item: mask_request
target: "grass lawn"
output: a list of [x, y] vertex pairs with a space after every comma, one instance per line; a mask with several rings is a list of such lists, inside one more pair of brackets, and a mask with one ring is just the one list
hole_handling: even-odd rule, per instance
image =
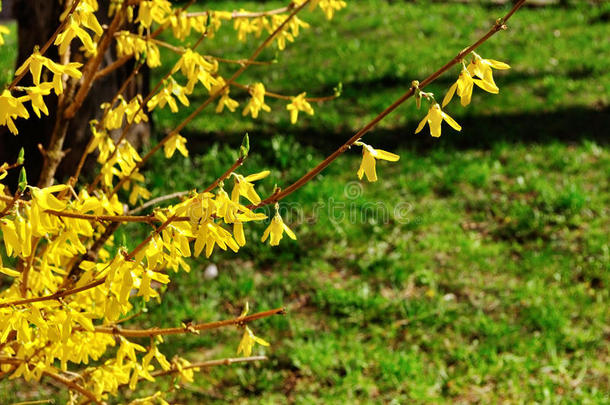
[[[177, 390], [169, 379], [158, 381], [172, 403], [487, 403], [610, 403], [610, 241], [610, 151], [608, 144], [610, 125], [610, 39], [609, 7], [583, 4], [567, 8], [523, 9], [513, 19], [507, 32], [500, 33], [480, 49], [480, 55], [508, 62], [514, 69], [496, 73], [500, 96], [477, 91], [468, 109], [453, 101], [447, 110], [464, 128], [459, 134], [446, 127], [440, 140], [412, 132], [424, 113], [407, 102], [364, 141], [400, 154], [400, 162], [378, 164], [378, 183], [357, 182], [360, 148], [341, 157], [313, 182], [286, 199], [286, 220], [299, 237], [296, 243], [286, 238], [276, 249], [257, 242], [266, 225], [247, 226], [248, 245], [238, 254], [221, 253], [191, 261], [192, 271], [174, 278], [161, 305], [153, 304], [130, 324], [145, 327], [178, 325], [181, 320], [209, 321], [237, 316], [247, 301], [254, 312], [285, 305], [288, 314], [258, 321], [250, 327], [273, 345], [254, 350], [269, 357], [269, 362], [216, 368], [196, 374], [196, 381]], [[257, 189], [264, 196], [298, 178], [410, 86], [411, 81], [425, 77], [484, 32], [506, 8], [477, 5], [358, 0], [329, 23], [318, 13], [303, 15], [313, 25], [269, 67], [254, 67], [240, 82], [263, 80], [269, 90], [285, 94], [327, 95], [341, 81], [344, 89], [341, 99], [314, 106], [316, 114], [291, 127], [283, 102], [269, 102], [274, 110], [255, 122], [236, 114], [203, 114], [182, 133], [189, 139], [191, 158], [154, 159], [147, 174], [154, 196], [185, 189], [204, 188], [235, 161], [235, 149], [246, 130], [250, 133], [251, 154], [240, 173], [273, 170]], [[162, 349], [195, 361], [235, 356], [241, 331], [229, 329], [202, 334], [167, 338]], [[228, 45], [222, 56], [238, 59], [251, 52], [256, 42], [235, 45], [229, 29], [200, 49], [218, 55], [218, 43]], [[268, 9], [282, 3], [215, 1], [209, 7], [221, 9]], [[163, 110], [154, 116], [160, 134], [189, 113], [187, 109], [175, 115]], [[117, 237], [132, 247], [147, 233], [143, 226], [122, 227]], [[1, 381], [0, 403], [22, 400], [17, 387]], [[440, 97], [457, 76], [456, 70], [428, 88]], [[218, 278], [205, 279], [203, 270], [213, 262], [218, 268]], [[157, 386], [144, 384], [142, 392], [154, 392]], [[260, 59], [274, 59], [274, 51], [267, 51]], [[44, 392], [31, 399], [47, 398], [53, 394]]]

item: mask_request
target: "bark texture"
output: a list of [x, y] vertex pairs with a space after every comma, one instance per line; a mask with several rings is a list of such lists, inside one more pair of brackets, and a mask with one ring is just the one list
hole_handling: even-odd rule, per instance
[[[67, 153], [54, 177], [61, 181], [72, 175], [90, 137], [89, 120], [101, 118], [102, 112], [99, 106], [104, 102], [111, 100], [134, 67], [129, 63], [95, 82], [88, 96], [76, 116], [69, 125], [64, 148]], [[29, 184], [36, 184], [41, 172], [43, 157], [39, 150], [39, 144], [46, 148], [52, 132], [57, 110], [57, 96], [51, 95], [45, 98], [50, 114], [39, 119], [30, 111], [32, 117], [28, 120], [18, 119], [16, 123], [20, 133], [16, 137], [3, 127], [0, 133], [0, 162], [14, 162], [21, 146], [25, 149], [26, 165]], [[21, 65], [30, 54], [36, 45], [42, 46], [51, 36], [59, 24], [59, 17], [63, 9], [63, 1], [55, 0], [14, 0], [12, 12], [18, 23], [18, 48], [17, 66]], [[142, 68], [140, 75], [133, 81], [123, 95], [128, 100], [137, 94], [148, 94], [148, 71]], [[129, 141], [138, 147], [147, 142], [150, 134], [150, 126], [144, 122], [132, 127], [128, 136]], [[108, 24], [107, 10], [110, 0], [100, 0], [98, 18], [102, 25]], [[81, 44], [77, 38], [72, 42], [71, 61], [84, 62], [84, 57], [79, 50]], [[114, 49], [110, 49], [104, 56], [102, 68], [113, 62], [116, 58]], [[57, 47], [51, 46], [45, 56], [58, 61]], [[94, 167], [94, 158], [90, 158], [85, 166], [84, 175]], [[32, 85], [31, 76], [27, 75], [19, 84], [25, 86]], [[9, 173], [14, 177], [8, 181], [13, 188], [16, 183], [17, 173]]]

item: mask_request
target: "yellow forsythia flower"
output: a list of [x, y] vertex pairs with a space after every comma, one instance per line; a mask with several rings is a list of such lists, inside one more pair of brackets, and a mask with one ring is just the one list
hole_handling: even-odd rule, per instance
[[334, 12], [346, 7], [347, 3], [342, 0], [313, 0], [312, 6], [318, 5], [320, 9], [324, 12], [328, 20], [332, 19], [334, 15]]
[[276, 208], [276, 213], [274, 217], [269, 225], [266, 229], [261, 239], [262, 242], [265, 242], [270, 235], [270, 246], [278, 246], [280, 241], [283, 237], [283, 233], [286, 232], [291, 239], [296, 240], [296, 236], [294, 233], [284, 222]]
[[44, 102], [43, 96], [49, 95], [51, 90], [53, 89], [53, 83], [42, 83], [37, 86], [33, 87], [25, 87], [24, 90], [26, 91], [31, 102], [32, 108], [36, 115], [40, 118], [40, 112], [46, 115], [50, 114], [49, 113], [47, 107]]
[[265, 86], [261, 83], [257, 83], [249, 87], [249, 91], [251, 95], [251, 99], [244, 109], [242, 113], [244, 116], [250, 113], [253, 118], [257, 118], [261, 109], [267, 112], [271, 111], [270, 107], [266, 104], [264, 100], [265, 96]]
[[[229, 97], [230, 90], [227, 86], [223, 91], [216, 108], [216, 113], [221, 113], [226, 106], [233, 113], [239, 105], [237, 101]], [[215, 94], [219, 91], [224, 87], [226, 82], [222, 77], [218, 76], [216, 79], [217, 84], [212, 88], [211, 93]]]
[[28, 68], [32, 76], [33, 84], [37, 87], [40, 83], [40, 79], [43, 65], [53, 73], [53, 85], [56, 95], [63, 93], [62, 74], [66, 74], [78, 80], [83, 74], [78, 70], [82, 65], [81, 63], [73, 62], [63, 65], [56, 63], [50, 59], [43, 56], [38, 51], [34, 51], [16, 71], [16, 75], [20, 75]]
[[358, 178], [362, 179], [365, 173], [369, 182], [373, 182], [377, 181], [376, 166], [376, 159], [380, 159], [394, 162], [400, 159], [398, 155], [379, 149], [375, 149], [369, 145], [359, 142], [354, 143], [362, 146], [363, 158], [359, 169], [357, 173]]
[[243, 196], [248, 199], [251, 203], [256, 204], [260, 203], [261, 200], [259, 196], [256, 192], [252, 183], [253, 182], [264, 178], [268, 176], [270, 172], [266, 170], [259, 173], [253, 174], [245, 177], [236, 173], [232, 173], [235, 180], [235, 184], [231, 194], [231, 199], [235, 202], [239, 202], [239, 197]]
[[472, 76], [476, 76], [490, 84], [495, 87], [496, 87], [493, 77], [493, 73], [492, 68], [500, 70], [510, 69], [509, 65], [503, 62], [498, 61], [491, 59], [484, 59], [480, 56], [474, 52], [472, 52], [473, 56], [473, 60], [468, 66], [468, 70]]
[[306, 93], [304, 92], [296, 96], [291, 98], [291, 103], [285, 107], [290, 113], [291, 123], [294, 124], [297, 122], [298, 116], [299, 111], [303, 111], [310, 115], [314, 115], [314, 111], [310, 104], [306, 99]]
[[431, 105], [427, 115], [424, 118], [419, 124], [415, 132], [417, 134], [422, 130], [426, 123], [429, 125], [432, 137], [440, 137], [441, 133], [441, 124], [443, 120], [444, 120], [457, 131], [461, 131], [461, 126], [454, 120], [449, 115], [442, 111], [440, 106], [437, 102]]
[[55, 45], [59, 45], [59, 53], [64, 54], [67, 50], [72, 40], [77, 36], [83, 44], [86, 51], [91, 54], [95, 54], [96, 52], [97, 46], [87, 31], [80, 27], [76, 19], [70, 16], [69, 21], [64, 31], [58, 35], [54, 43]]
[[482, 79], [477, 79], [473, 78], [465, 65], [459, 75], [458, 79], [449, 89], [443, 100], [442, 105], [444, 108], [451, 100], [456, 92], [459, 97], [460, 97], [462, 106], [466, 106], [470, 103], [474, 86], [474, 84], [486, 91], [493, 94], [499, 93], [498, 87], [494, 84]]
[[6, 125], [13, 134], [18, 134], [18, 131], [13, 121], [13, 119], [20, 117], [25, 119], [29, 119], [29, 114], [24, 105], [23, 106], [23, 101], [27, 100], [22, 97], [18, 98], [13, 97], [9, 90], [5, 89], [0, 96], [0, 125]]
[[10, 31], [7, 27], [3, 26], [0, 25], [0, 45], [4, 45], [5, 41], [3, 37], [3, 35], [9, 34], [10, 32]]
[[164, 152], [166, 158], [171, 158], [177, 149], [184, 157], [188, 157], [188, 151], [186, 145], [187, 140], [179, 134], [174, 134], [164, 145]]
[[270, 346], [270, 344], [264, 340], [254, 335], [248, 326], [245, 326], [244, 334], [240, 343], [238, 347], [237, 354], [243, 353], [247, 357], [251, 355], [253, 346], [257, 343], [264, 346]]

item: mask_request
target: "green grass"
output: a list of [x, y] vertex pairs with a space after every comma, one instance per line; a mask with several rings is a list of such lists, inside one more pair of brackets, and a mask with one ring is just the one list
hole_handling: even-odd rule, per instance
[[[215, 254], [211, 260], [196, 260], [191, 274], [176, 278], [161, 306], [152, 306], [143, 325], [172, 325], [181, 319], [207, 320], [237, 314], [247, 300], [255, 311], [285, 305], [288, 315], [254, 323], [254, 331], [274, 343], [266, 352], [271, 361], [257, 365], [214, 370], [197, 376], [196, 388], [182, 390], [175, 398], [180, 401], [271, 403], [283, 402], [286, 396], [295, 403], [382, 402], [529, 402], [604, 403], [609, 386], [607, 330], [610, 251], [607, 234], [610, 224], [607, 168], [610, 164], [610, 154], [605, 147], [590, 141], [569, 145], [556, 142], [542, 145], [498, 144], [488, 150], [435, 149], [425, 152], [402, 149], [400, 163], [379, 165], [380, 182], [373, 184], [355, 182], [357, 153], [341, 159], [323, 176], [291, 198], [292, 227], [298, 234], [298, 242], [287, 241], [274, 249], [256, 242], [265, 226], [250, 226], [247, 247], [239, 254]], [[204, 155], [163, 168], [160, 161], [152, 169], [152, 179], [174, 179], [170, 187], [186, 188], [208, 184], [232, 159], [231, 151], [215, 149]], [[196, 360], [234, 355], [240, 332], [231, 330], [195, 337], [169, 337], [164, 349]], [[298, 144], [283, 138], [279, 149], [263, 143], [264, 156], [253, 155], [243, 172], [273, 167], [273, 177], [263, 182], [263, 192], [297, 178], [302, 168], [281, 165], [281, 158]], [[221, 272], [216, 280], [204, 280], [202, 270], [213, 261]], [[305, 161], [322, 157], [312, 149], [300, 148]]]
[[[610, 76], [608, 7], [584, 4], [569, 8], [524, 9], [511, 20], [510, 27], [481, 48], [480, 55], [509, 62], [514, 69], [496, 74], [501, 95], [477, 94], [466, 110], [454, 102], [448, 112], [465, 127], [460, 135], [447, 129], [439, 140], [412, 133], [423, 113], [409, 103], [383, 122], [367, 139], [402, 155], [400, 162], [378, 164], [378, 183], [357, 182], [359, 150], [347, 152], [312, 183], [286, 199], [290, 212], [286, 217], [299, 241], [284, 240], [276, 249], [258, 242], [265, 224], [247, 227], [248, 244], [238, 255], [222, 253], [192, 261], [192, 272], [174, 277], [161, 305], [149, 305], [148, 312], [130, 323], [143, 327], [174, 326], [189, 318], [201, 322], [236, 316], [247, 301], [254, 312], [284, 305], [289, 313], [252, 323], [253, 332], [273, 343], [270, 349], [255, 349], [269, 356], [269, 362], [213, 369], [197, 374], [195, 382], [175, 391], [170, 379], [158, 381], [176, 403], [591, 403], [610, 403], [609, 308], [610, 151], [608, 147]], [[316, 116], [302, 118], [298, 126], [290, 126], [283, 102], [270, 102], [275, 111], [254, 122], [237, 114], [202, 114], [182, 133], [190, 139], [191, 158], [174, 157], [168, 164], [160, 155], [149, 165], [148, 180], [155, 196], [178, 190], [206, 187], [235, 160], [235, 148], [246, 130], [251, 133], [251, 154], [241, 172], [273, 171], [257, 188], [263, 196], [294, 180], [409, 87], [412, 80], [423, 78], [481, 34], [506, 8], [418, 2], [357, 1], [329, 24], [319, 13], [305, 16], [313, 25], [271, 67], [253, 67], [241, 83], [263, 79], [268, 89], [286, 94], [328, 95], [339, 81], [345, 89], [341, 99], [315, 106]], [[230, 329], [193, 336], [167, 337], [163, 351], [197, 361], [235, 355], [241, 331]], [[227, 46], [222, 56], [240, 58], [252, 51], [255, 43], [235, 45], [229, 29], [216, 40]], [[188, 109], [175, 115], [163, 110], [155, 115], [160, 134], [188, 114]], [[142, 227], [127, 227], [116, 237], [133, 245], [147, 233]], [[211, 6], [228, 9], [272, 7], [276, 4], [217, 1]], [[219, 278], [206, 281], [202, 273], [210, 262], [219, 266]], [[440, 95], [455, 77], [445, 76], [429, 89]], [[15, 391], [0, 389], [0, 403], [22, 398]], [[204, 52], [219, 54], [211, 40]], [[141, 392], [154, 392], [158, 387], [148, 384]], [[276, 54], [269, 50], [260, 59], [273, 59]]]

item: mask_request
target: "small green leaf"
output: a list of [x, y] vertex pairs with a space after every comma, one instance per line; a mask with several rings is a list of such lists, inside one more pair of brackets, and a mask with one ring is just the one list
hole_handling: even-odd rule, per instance
[[17, 164], [21, 165], [22, 164], [24, 163], [24, 157], [25, 153], [24, 148], [21, 148], [18, 155]]
[[342, 82], [339, 82], [335, 88], [334, 86], [334, 96], [336, 97], [340, 97], [342, 93], [343, 89], [343, 85]]
[[248, 133], [246, 133], [242, 141], [242, 143], [240, 147], [240, 159], [244, 159], [248, 156], [250, 148], [249, 141], [249, 137]]
[[22, 167], [21, 170], [19, 177], [18, 187], [20, 192], [24, 192], [27, 186], [27, 177], [25, 167]]

